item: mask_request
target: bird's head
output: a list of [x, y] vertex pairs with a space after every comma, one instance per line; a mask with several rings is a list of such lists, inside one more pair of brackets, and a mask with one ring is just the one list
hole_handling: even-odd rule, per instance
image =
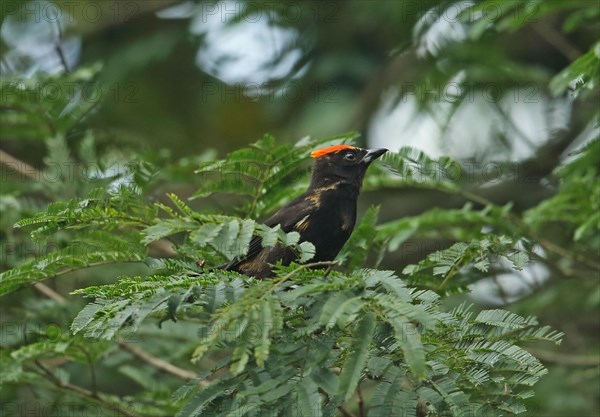
[[379, 149], [364, 149], [348, 145], [336, 145], [314, 150], [311, 155], [315, 160], [312, 174], [311, 187], [321, 187], [341, 183], [353, 185], [359, 188], [361, 187], [366, 171], [371, 162], [372, 162], [389, 150], [383, 148]]

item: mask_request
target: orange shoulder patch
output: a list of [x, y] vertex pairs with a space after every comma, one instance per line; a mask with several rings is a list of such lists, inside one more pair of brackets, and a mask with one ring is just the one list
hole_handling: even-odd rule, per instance
[[311, 152], [311, 157], [315, 158], [319, 158], [329, 154], [337, 152], [348, 149], [356, 149], [356, 147], [342, 144], [343, 145], [335, 145], [315, 150], [315, 151]]

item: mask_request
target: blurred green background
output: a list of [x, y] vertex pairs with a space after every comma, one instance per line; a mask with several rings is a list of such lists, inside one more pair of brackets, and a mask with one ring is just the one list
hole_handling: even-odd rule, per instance
[[[60, 199], [83, 191], [64, 188], [48, 190], [11, 183], [10, 156], [34, 168], [43, 170], [55, 150], [48, 141], [68, 118], [64, 146], [79, 150], [93, 132], [95, 152], [120, 161], [134, 155], [179, 166], [160, 187], [188, 197], [195, 189], [191, 172], [198, 162], [246, 145], [268, 132], [282, 142], [294, 142], [305, 136], [324, 137], [352, 130], [361, 132], [360, 145], [396, 149], [407, 145], [419, 148], [433, 156], [449, 155], [461, 161], [463, 178], [474, 192], [498, 204], [513, 203], [517, 212], [533, 207], [556, 192], [558, 183], [551, 173], [571, 158], [574, 151], [598, 136], [600, 7], [597, 1], [318, 1], [103, 1], [3, 1], [0, 7], [2, 49], [1, 74], [13, 87], [3, 89], [1, 143], [3, 170], [2, 224], [5, 243], [14, 237], [9, 228], [24, 212], [45, 206], [48, 192]], [[523, 314], [532, 314], [566, 334], [560, 350], [535, 352], [551, 370], [537, 387], [532, 410], [539, 416], [600, 416], [600, 290], [598, 274], [567, 274], [536, 262], [519, 273], [514, 271], [476, 285], [471, 295], [461, 296], [482, 306], [501, 305]], [[399, 192], [366, 192], [361, 199], [361, 211], [373, 203], [382, 204], [382, 220], [417, 214], [434, 207], [462, 207], [466, 201], [432, 191], [408, 188]], [[385, 260], [384, 266], [398, 270], [448, 243], [440, 236], [408, 242], [395, 256]], [[94, 81], [82, 89], [64, 83], [65, 73]], [[3, 245], [2, 269], [7, 269], [15, 260], [8, 244]], [[19, 102], [54, 102], [54, 108], [14, 107]], [[545, 237], [570, 244], [558, 225]], [[48, 122], [46, 131], [30, 128], [32, 115]], [[24, 93], [17, 86], [26, 79], [35, 86]], [[30, 293], [21, 293], [21, 299], [31, 304]], [[14, 198], [26, 196], [18, 210]], [[5, 312], [22, 302], [14, 298]], [[580, 67], [569, 66], [586, 56]], [[70, 113], [76, 105], [85, 111]]]

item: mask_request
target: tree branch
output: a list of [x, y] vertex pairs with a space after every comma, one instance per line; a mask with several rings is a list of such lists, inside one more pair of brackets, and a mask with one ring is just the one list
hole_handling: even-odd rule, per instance
[[10, 168], [20, 174], [31, 179], [36, 180], [41, 178], [41, 172], [32, 166], [16, 158], [11, 155], [0, 149], [0, 163]]
[[140, 417], [142, 416], [124, 408], [120, 405], [116, 404], [99, 394], [74, 384], [65, 382], [56, 376], [52, 371], [47, 368], [39, 361], [35, 359], [35, 363], [43, 372], [55, 386], [69, 391], [92, 402], [97, 403], [102, 406], [117, 412], [121, 415], [129, 417]]
[[551, 26], [544, 22], [538, 22], [531, 25], [534, 31], [547, 42], [571, 61], [574, 61], [582, 55], [582, 54], [563, 34], [556, 30]]
[[[160, 370], [164, 371], [185, 380], [190, 380], [196, 377], [196, 373], [178, 367], [172, 364], [154, 356], [133, 345], [122, 341], [118, 343], [120, 348], [130, 353], [145, 362]], [[206, 387], [210, 382], [203, 380], [199, 384]]]
[[49, 287], [45, 284], [41, 282], [36, 282], [33, 286], [41, 293], [47, 297], [55, 301], [60, 303], [64, 303], [67, 299]]
[[362, 394], [360, 383], [357, 387], [357, 396], [358, 402], [359, 416], [362, 417], [366, 417], [366, 415], [364, 405], [364, 400]]
[[[549, 251], [596, 270], [600, 270], [600, 263], [594, 261], [578, 254], [561, 247], [556, 244], [545, 239], [535, 233], [516, 215], [508, 213], [506, 218], [509, 220], [516, 226], [522, 230], [522, 232], [530, 237], [538, 243], [545, 249]], [[489, 200], [476, 194], [463, 190], [458, 193], [466, 199], [485, 206], [495, 206], [495, 204]]]
[[[118, 343], [120, 348], [130, 353], [145, 362], [160, 370], [164, 371], [185, 380], [190, 380], [196, 377], [195, 373], [182, 368], [180, 368], [168, 362], [154, 356], [146, 352], [140, 348], [122, 341]], [[43, 294], [56, 301], [62, 303], [66, 302], [66, 298], [57, 293], [42, 283], [36, 283], [35, 286]], [[207, 386], [210, 382], [202, 380], [199, 385]]]

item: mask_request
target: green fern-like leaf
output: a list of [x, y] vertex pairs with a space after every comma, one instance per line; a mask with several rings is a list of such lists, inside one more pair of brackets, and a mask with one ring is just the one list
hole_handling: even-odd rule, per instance
[[350, 349], [351, 353], [343, 365], [339, 384], [340, 396], [341, 394], [346, 402], [353, 396], [368, 359], [369, 351], [369, 347], [371, 343], [374, 331], [375, 322], [375, 315], [372, 313], [365, 313], [361, 318], [357, 325], [354, 337], [355, 342]]

